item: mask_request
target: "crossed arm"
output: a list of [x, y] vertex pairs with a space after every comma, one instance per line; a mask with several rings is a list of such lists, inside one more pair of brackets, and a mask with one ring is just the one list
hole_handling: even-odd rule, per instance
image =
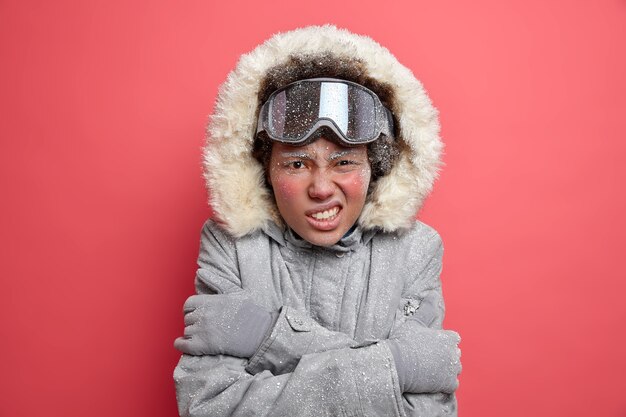
[[[268, 312], [255, 305], [242, 289], [226, 294], [205, 294], [191, 297], [186, 304], [186, 337], [177, 339], [176, 346], [186, 353], [202, 354], [198, 356], [183, 355], [175, 371], [180, 415], [198, 416], [215, 415], [397, 415], [456, 415], [456, 405], [453, 393], [457, 385], [456, 377], [460, 369], [457, 333], [440, 330], [443, 311], [438, 277], [441, 263], [440, 240], [433, 243], [432, 258], [420, 274], [435, 274], [432, 287], [414, 294], [407, 288], [406, 298], [421, 301], [419, 306], [407, 320], [398, 324], [388, 340], [358, 343], [345, 334], [328, 330], [309, 317], [305, 312], [284, 306], [277, 312]], [[226, 265], [222, 262], [200, 262], [199, 276], [202, 281], [223, 275], [225, 271], [210, 271], [214, 265]], [[223, 252], [228, 250], [229, 245], [218, 242], [219, 235], [212, 234], [211, 239], [203, 239], [203, 243], [218, 243], [201, 249], [201, 260], [204, 251]], [[242, 350], [242, 340], [253, 345]], [[245, 323], [255, 322], [255, 326], [246, 328]], [[199, 289], [219, 286], [197, 285]]]

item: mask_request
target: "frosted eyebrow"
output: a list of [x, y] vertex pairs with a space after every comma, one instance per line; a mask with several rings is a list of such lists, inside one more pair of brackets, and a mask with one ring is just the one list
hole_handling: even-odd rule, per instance
[[309, 160], [313, 158], [307, 153], [299, 151], [294, 151], [292, 152], [281, 152], [280, 156], [284, 158], [292, 158], [305, 159]]
[[342, 151], [336, 152], [330, 155], [328, 159], [328, 161], [334, 161], [343, 157], [350, 154], [354, 154], [352, 150], [344, 150]]

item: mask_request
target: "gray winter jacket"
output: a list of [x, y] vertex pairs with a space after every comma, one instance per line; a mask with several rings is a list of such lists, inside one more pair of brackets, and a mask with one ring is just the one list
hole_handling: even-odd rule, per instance
[[439, 234], [419, 221], [404, 234], [371, 231], [362, 233], [360, 227], [331, 248], [315, 247], [274, 225], [267, 233], [260, 231], [235, 240], [211, 221], [203, 227], [196, 283], [198, 293], [229, 293], [245, 291], [260, 305], [271, 311], [280, 309], [280, 315], [270, 335], [249, 361], [227, 356], [183, 356], [175, 372], [180, 413], [184, 416], [425, 416], [457, 415], [454, 394], [402, 394], [399, 389], [393, 358], [387, 346], [377, 342], [388, 338], [410, 316], [433, 328], [441, 328], [444, 308], [439, 277], [441, 268], [442, 246]]
[[[437, 113], [419, 81], [383, 47], [368, 38], [329, 26], [306, 28], [276, 35], [242, 58], [221, 87], [209, 126], [204, 158], [205, 176], [215, 220], [204, 224], [195, 286], [200, 294], [246, 292], [258, 305], [281, 312], [271, 334], [250, 360], [226, 356], [182, 356], [175, 373], [179, 409], [182, 416], [427, 416], [456, 415], [455, 394], [401, 394], [392, 354], [385, 342], [410, 315], [432, 328], [441, 328], [444, 310], [439, 278], [443, 245], [436, 231], [414, 219], [437, 175], [442, 147]], [[293, 235], [280, 218], [271, 190], [267, 187], [263, 166], [251, 155], [259, 106], [272, 74], [284, 73], [293, 80], [302, 78], [297, 66], [305, 61], [309, 77], [339, 76], [335, 73], [315, 72], [316, 68], [346, 68], [381, 84], [390, 95], [384, 104], [393, 112], [401, 153], [390, 172], [372, 182], [355, 231], [330, 248], [315, 247]]]

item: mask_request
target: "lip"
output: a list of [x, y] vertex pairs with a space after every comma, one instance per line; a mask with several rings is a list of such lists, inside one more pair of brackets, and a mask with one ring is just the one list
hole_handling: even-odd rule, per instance
[[[315, 209], [306, 211], [306, 219], [310, 226], [317, 230], [324, 231], [328, 231], [333, 230], [338, 227], [341, 221], [342, 212], [342, 208], [340, 204], [334, 203], [316, 207]], [[335, 208], [335, 207], [339, 209], [337, 213], [333, 218], [329, 219], [316, 219], [310, 216], [313, 214], [321, 212]]]

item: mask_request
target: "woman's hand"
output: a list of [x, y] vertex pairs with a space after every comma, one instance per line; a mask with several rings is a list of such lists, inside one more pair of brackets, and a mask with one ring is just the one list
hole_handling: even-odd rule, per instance
[[425, 327], [415, 320], [407, 320], [400, 329], [399, 333], [387, 341], [394, 358], [402, 392], [421, 393], [433, 393], [437, 392], [452, 393], [458, 388], [457, 376], [461, 371], [460, 357], [462, 353], [458, 347], [460, 337], [455, 331], [432, 329]]
[[251, 300], [240, 294], [224, 294], [208, 295], [192, 295], [184, 304], [185, 322], [184, 337], [177, 338], [174, 343], [175, 348], [189, 355], [227, 355], [245, 358], [250, 358], [256, 351], [273, 325], [274, 315], [253, 303]]

